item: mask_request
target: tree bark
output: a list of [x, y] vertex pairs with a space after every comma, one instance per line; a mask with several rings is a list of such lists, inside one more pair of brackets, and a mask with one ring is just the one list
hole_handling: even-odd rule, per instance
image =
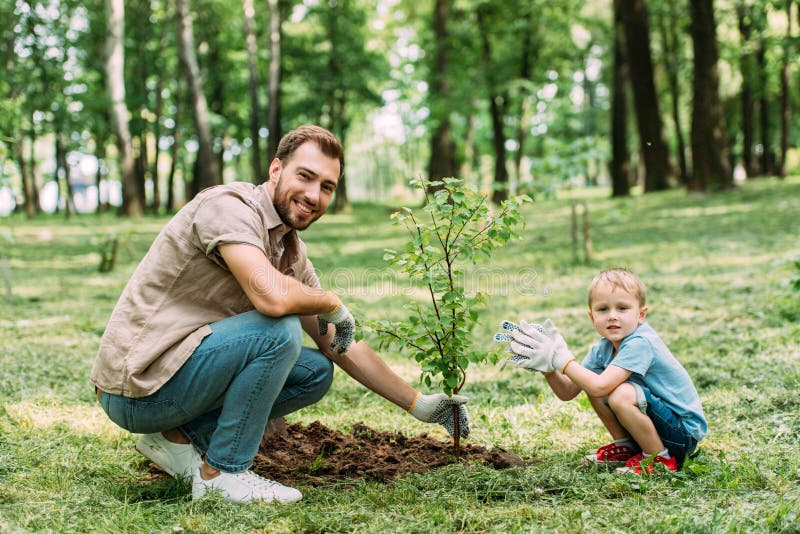
[[260, 127], [259, 121], [260, 107], [258, 99], [258, 83], [257, 60], [258, 54], [254, 23], [255, 12], [253, 0], [243, 0], [243, 6], [247, 52], [248, 76], [248, 89], [250, 100], [250, 122], [249, 120], [251, 143], [251, 166], [252, 172], [251, 179], [252, 183], [259, 183], [260, 177], [264, 171], [261, 165], [261, 147], [259, 131]]
[[756, 54], [756, 59], [759, 83], [758, 105], [760, 128], [760, 142], [762, 146], [762, 151], [760, 157], [760, 174], [766, 176], [774, 174], [770, 131], [769, 106], [769, 101], [767, 91], [768, 79], [768, 73], [766, 61], [766, 48], [767, 44], [765, 39], [762, 36], [759, 40], [758, 47]]
[[434, 181], [446, 177], [454, 176], [457, 171], [454, 142], [452, 138], [450, 116], [451, 106], [450, 102], [449, 61], [450, 46], [447, 26], [450, 0], [435, 0], [433, 19], [434, 41], [434, 61], [431, 77], [430, 87], [431, 115], [430, 125], [431, 129], [431, 150], [428, 168], [429, 181]]
[[688, 189], [703, 191], [710, 185], [720, 189], [728, 189], [733, 187], [733, 179], [728, 150], [728, 140], [721, 101], [719, 95], [719, 81], [717, 69], [718, 53], [714, 15], [713, 0], [690, 0], [691, 24], [694, 52], [693, 100], [691, 141], [692, 145], [692, 178]]
[[116, 138], [116, 143], [119, 154], [123, 188], [123, 203], [121, 207], [121, 213], [131, 217], [140, 217], [143, 213], [143, 206], [140, 200], [140, 193], [135, 176], [132, 143], [128, 120], [128, 111], [125, 101], [124, 68], [124, 0], [106, 0], [106, 15], [108, 26], [106, 41], [106, 54], [105, 58], [106, 84], [110, 100], [110, 122]]
[[679, 170], [680, 174], [679, 179], [684, 185], [688, 182], [689, 174], [683, 130], [680, 114], [680, 94], [677, 51], [680, 46], [677, 29], [677, 15], [675, 11], [676, 7], [673, 2], [667, 2], [668, 20], [666, 16], [660, 17], [660, 31], [664, 58], [671, 98], [671, 112], [674, 125], [677, 145]]
[[646, 170], [645, 177], [645, 192], [667, 189], [670, 171], [669, 155], [663, 132], [663, 128], [658, 99], [655, 87], [650, 40], [648, 16], [644, 0], [621, 0], [625, 32], [628, 63], [641, 148]]
[[198, 149], [194, 166], [194, 177], [187, 195], [187, 200], [203, 189], [215, 185], [222, 184], [219, 166], [213, 151], [207, 101], [203, 91], [201, 75], [195, 52], [191, 16], [188, 4], [190, 0], [176, 0], [176, 7], [178, 23], [178, 45], [180, 61], [183, 67], [182, 71], [185, 76], [192, 106], [192, 116], [198, 140]]
[[498, 92], [492, 62], [492, 51], [484, 14], [482, 7], [477, 9], [477, 19], [479, 31], [481, 38], [484, 71], [486, 79], [490, 109], [490, 114], [492, 125], [492, 142], [495, 159], [492, 201], [498, 204], [508, 198], [508, 172], [506, 164], [505, 137], [503, 129], [503, 119], [504, 113], [501, 96]]
[[737, 8], [738, 25], [741, 38], [741, 47], [743, 51], [740, 57], [740, 69], [742, 77], [742, 86], [740, 99], [741, 105], [743, 142], [742, 149], [743, 164], [748, 178], [752, 178], [758, 175], [758, 169], [753, 151], [754, 139], [754, 121], [753, 110], [754, 106], [753, 79], [755, 72], [750, 40], [752, 27], [751, 8], [740, 5]]
[[36, 213], [36, 204], [34, 198], [36, 192], [32, 177], [25, 157], [23, 145], [24, 138], [23, 138], [21, 128], [14, 143], [15, 147], [15, 155], [20, 171], [22, 182], [22, 189], [24, 201], [24, 208], [27, 219], [33, 219]]
[[[612, 156], [610, 164], [610, 169], [613, 197], [621, 197], [630, 195], [630, 176], [631, 172], [628, 142], [628, 111], [627, 100], [628, 66], [625, 55], [625, 45], [624, 28], [621, 9], [622, 4], [621, 0], [614, 0], [614, 30], [611, 117], [611, 142]], [[573, 246], [575, 252], [577, 239], [575, 237]], [[575, 207], [573, 202], [573, 220]]]
[[268, 0], [269, 14], [269, 54], [270, 52], [268, 87], [268, 100], [267, 117], [268, 139], [267, 162], [271, 162], [277, 152], [277, 148], [282, 135], [281, 104], [282, 54], [281, 50], [282, 40], [282, 21], [279, 0]]
[[791, 115], [791, 111], [789, 93], [789, 58], [791, 46], [792, 32], [792, 21], [791, 12], [792, 0], [786, 0], [787, 28], [786, 35], [783, 44], [783, 55], [781, 69], [781, 130], [780, 157], [777, 172], [778, 176], [782, 178], [786, 176], [786, 161], [789, 145], [789, 140]]

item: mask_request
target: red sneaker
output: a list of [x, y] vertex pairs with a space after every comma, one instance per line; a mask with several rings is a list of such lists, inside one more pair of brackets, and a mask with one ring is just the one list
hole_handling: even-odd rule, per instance
[[662, 464], [669, 472], [674, 472], [678, 471], [676, 458], [671, 456], [667, 459], [662, 456], [649, 457], [644, 455], [644, 453], [639, 453], [629, 459], [624, 467], [616, 469], [618, 473], [624, 473], [643, 474], [643, 472], [649, 475], [655, 470], [657, 464]]
[[636, 453], [635, 449], [625, 445], [619, 445], [613, 442], [604, 446], [598, 448], [595, 454], [591, 454], [584, 457], [587, 461], [600, 465], [625, 465], [628, 460]]

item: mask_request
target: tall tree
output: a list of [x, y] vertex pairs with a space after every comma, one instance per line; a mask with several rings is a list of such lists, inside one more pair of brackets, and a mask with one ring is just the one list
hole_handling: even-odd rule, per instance
[[711, 186], [722, 189], [733, 188], [733, 179], [728, 150], [728, 139], [721, 101], [719, 95], [719, 80], [717, 68], [718, 56], [713, 0], [690, 0], [691, 26], [694, 54], [693, 100], [691, 141], [692, 147], [692, 178], [689, 184], [689, 189], [702, 191]]
[[689, 172], [686, 154], [686, 149], [680, 110], [680, 98], [681, 92], [679, 80], [680, 72], [680, 57], [681, 45], [678, 31], [680, 24], [676, 3], [672, 2], [665, 2], [658, 5], [662, 10], [658, 17], [662, 51], [671, 102], [671, 113], [674, 126], [677, 149], [678, 162], [680, 174], [679, 179], [684, 184], [688, 181]]
[[257, 65], [258, 53], [254, 19], [255, 15], [253, 0], [243, 0], [243, 8], [245, 23], [245, 32], [247, 47], [248, 81], [248, 91], [250, 99], [250, 109], [249, 120], [251, 143], [251, 162], [252, 174], [251, 179], [253, 183], [257, 183], [264, 170], [261, 164], [260, 131], [260, 123], [259, 119], [260, 109], [258, 95], [259, 86]]
[[739, 32], [741, 41], [740, 68], [742, 79], [740, 98], [741, 109], [742, 151], [743, 164], [748, 177], [755, 177], [758, 173], [758, 167], [754, 155], [754, 117], [753, 113], [754, 101], [753, 81], [756, 72], [754, 62], [751, 37], [752, 29], [752, 7], [739, 2], [736, 7]]
[[792, 19], [791, 14], [792, 4], [792, 0], [786, 0], [785, 6], [787, 19], [787, 28], [785, 36], [783, 40], [783, 51], [781, 69], [781, 131], [780, 154], [777, 172], [778, 176], [784, 177], [786, 173], [786, 162], [789, 146], [789, 137], [790, 131], [791, 113], [789, 89], [789, 68], [791, 52], [792, 30]]
[[622, 8], [623, 0], [614, 0], [613, 4], [614, 16], [614, 28], [612, 90], [611, 113], [611, 144], [612, 152], [610, 166], [610, 170], [612, 186], [612, 196], [617, 197], [630, 195], [630, 155], [628, 145], [628, 104], [626, 87], [628, 83], [628, 66], [626, 58], [625, 35]]
[[428, 178], [432, 181], [445, 177], [455, 176], [457, 169], [455, 149], [455, 144], [452, 138], [451, 127], [450, 79], [449, 66], [450, 46], [448, 32], [448, 17], [450, 6], [450, 0], [435, 0], [433, 12], [433, 31], [434, 35], [433, 66], [431, 70], [429, 85], [430, 92], [429, 97], [430, 115], [429, 126], [431, 134], [431, 149], [428, 170]]
[[135, 176], [132, 144], [128, 121], [128, 111], [125, 98], [124, 61], [124, 0], [106, 0], [107, 35], [106, 40], [106, 85], [110, 100], [110, 120], [116, 139], [116, 143], [119, 154], [123, 188], [123, 202], [121, 210], [126, 216], [137, 217], [143, 215], [144, 207], [141, 201], [139, 186]]
[[190, 198], [204, 188], [222, 183], [221, 178], [221, 172], [213, 151], [208, 107], [203, 87], [201, 75], [195, 51], [191, 15], [189, 7], [189, 0], [176, 0], [176, 5], [178, 28], [178, 49], [183, 73], [185, 77], [191, 103], [193, 120], [198, 143], [198, 147], [193, 172], [194, 178], [187, 196]]
[[646, 170], [644, 188], [646, 192], [667, 189], [670, 172], [669, 155], [664, 135], [658, 96], [655, 88], [654, 73], [651, 50], [648, 15], [644, 0], [621, 0], [630, 77], [634, 99], [634, 104], [640, 140], [640, 147]]
[[268, 162], [274, 158], [282, 134], [281, 115], [281, 84], [283, 72], [282, 63], [282, 17], [279, 0], [268, 0], [269, 14], [269, 56], [267, 120], [268, 138], [267, 158]]
[[494, 154], [494, 173], [492, 201], [498, 204], [508, 198], [508, 172], [506, 162], [505, 135], [503, 125], [504, 109], [506, 100], [499, 93], [499, 81], [495, 79], [491, 44], [489, 38], [490, 33], [486, 20], [486, 10], [491, 8], [483, 3], [477, 10], [477, 25], [481, 38], [481, 46], [485, 68], [492, 129], [492, 143]]

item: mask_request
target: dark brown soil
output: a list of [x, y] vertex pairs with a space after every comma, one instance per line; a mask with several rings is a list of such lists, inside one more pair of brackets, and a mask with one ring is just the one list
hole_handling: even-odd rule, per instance
[[411, 473], [423, 473], [458, 461], [467, 462], [478, 462], [497, 469], [524, 465], [525, 461], [522, 457], [502, 449], [488, 450], [482, 446], [465, 443], [462, 439], [460, 456], [457, 460], [453, 455], [453, 443], [440, 441], [423, 434], [409, 437], [402, 434], [374, 430], [360, 423], [356, 423], [349, 434], [330, 429], [318, 422], [314, 422], [307, 426], [297, 423], [276, 431], [263, 439], [252, 469], [258, 474], [283, 483], [321, 486], [359, 480], [370, 480], [389, 484], [395, 479]]

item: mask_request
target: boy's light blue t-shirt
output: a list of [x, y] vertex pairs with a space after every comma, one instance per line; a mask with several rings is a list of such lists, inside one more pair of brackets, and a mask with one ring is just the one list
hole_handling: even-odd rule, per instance
[[582, 363], [584, 367], [600, 375], [611, 364], [632, 372], [629, 381], [646, 387], [664, 402], [680, 417], [686, 431], [699, 442], [707, 434], [707, 424], [697, 391], [687, 372], [648, 323], [644, 322], [632, 333], [624, 339], [617, 354], [613, 355], [613, 344], [604, 338], [592, 347]]

